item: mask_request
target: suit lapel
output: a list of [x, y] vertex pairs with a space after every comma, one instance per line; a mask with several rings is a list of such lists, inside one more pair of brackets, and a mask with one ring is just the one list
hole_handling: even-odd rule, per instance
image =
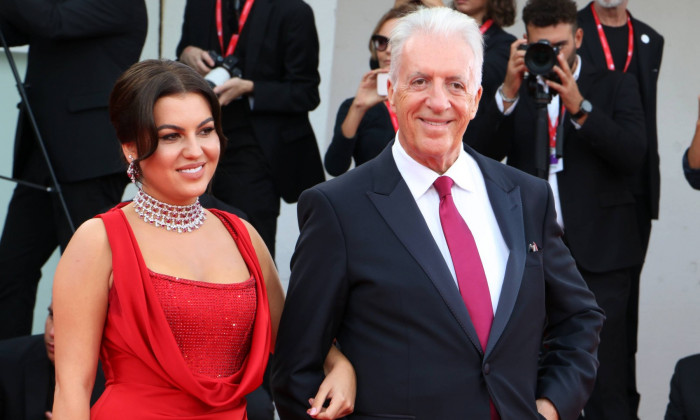
[[409, 253], [418, 263], [438, 291], [445, 303], [472, 343], [477, 349], [481, 350], [479, 340], [464, 303], [455, 284], [451, 274], [440, 252], [408, 187], [402, 178], [393, 159], [390, 144], [375, 160], [372, 166], [373, 171], [374, 189], [366, 194], [391, 229]]
[[649, 69], [653, 70], [654, 64], [651, 59], [650, 54], [651, 41], [645, 43], [641, 41], [641, 36], [646, 35], [650, 41], [651, 39], [648, 34], [638, 32], [641, 25], [635, 24], [636, 20], [632, 17], [633, 26], [635, 31], [634, 34], [634, 53], [638, 53], [638, 64], [639, 70], [636, 74], [639, 80], [640, 93], [644, 99], [645, 94], [649, 91], [648, 87], [649, 83]]
[[496, 219], [509, 252], [499, 301], [490, 333], [486, 351], [487, 356], [497, 343], [505, 328], [512, 313], [519, 292], [524, 270], [526, 246], [524, 228], [522, 202], [519, 187], [503, 176], [501, 171], [492, 171], [492, 165], [502, 165], [499, 163], [493, 162], [476, 153], [470, 148], [466, 146], [466, 150], [477, 162], [484, 177], [487, 193]]

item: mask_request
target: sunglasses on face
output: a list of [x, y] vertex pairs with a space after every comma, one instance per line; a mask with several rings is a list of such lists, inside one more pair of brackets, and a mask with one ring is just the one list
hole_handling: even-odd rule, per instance
[[380, 35], [374, 35], [370, 38], [376, 50], [382, 52], [386, 50], [388, 46], [390, 39], [384, 36]]

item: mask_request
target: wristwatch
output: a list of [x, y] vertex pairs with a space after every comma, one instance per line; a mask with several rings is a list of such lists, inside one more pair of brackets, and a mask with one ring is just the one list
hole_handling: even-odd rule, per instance
[[578, 120], [584, 116], [592, 112], [593, 108], [592, 104], [587, 100], [583, 99], [580, 105], [579, 110], [579, 111], [574, 114], [570, 115], [574, 120]]

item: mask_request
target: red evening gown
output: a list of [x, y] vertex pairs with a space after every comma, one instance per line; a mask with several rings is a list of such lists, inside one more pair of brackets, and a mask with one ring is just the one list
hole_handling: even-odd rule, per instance
[[91, 410], [91, 420], [129, 419], [134, 420], [187, 419], [195, 420], [246, 420], [245, 395], [260, 386], [271, 347], [271, 334], [269, 308], [262, 273], [247, 230], [238, 218], [225, 212], [211, 210], [226, 226], [242, 255], [252, 276], [248, 281], [232, 284], [216, 284], [181, 279], [151, 272], [146, 266], [131, 228], [119, 206], [99, 216], [104, 222], [112, 252], [113, 278], [100, 355], [107, 381], [105, 392]]

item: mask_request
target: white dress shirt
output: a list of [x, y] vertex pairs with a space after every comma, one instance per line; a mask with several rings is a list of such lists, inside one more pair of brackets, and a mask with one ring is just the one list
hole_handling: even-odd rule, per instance
[[[482, 173], [475, 160], [462, 149], [459, 157], [444, 175], [453, 179], [452, 195], [457, 209], [467, 224], [474, 237], [488, 283], [492, 306], [495, 314], [502, 288], [509, 251], [505, 243], [491, 206]], [[397, 133], [392, 149], [392, 154], [401, 175], [408, 186], [451, 273], [456, 286], [458, 287], [454, 267], [448, 245], [443, 232], [439, 214], [439, 196], [432, 183], [441, 175], [422, 165], [409, 156], [400, 143]]]

